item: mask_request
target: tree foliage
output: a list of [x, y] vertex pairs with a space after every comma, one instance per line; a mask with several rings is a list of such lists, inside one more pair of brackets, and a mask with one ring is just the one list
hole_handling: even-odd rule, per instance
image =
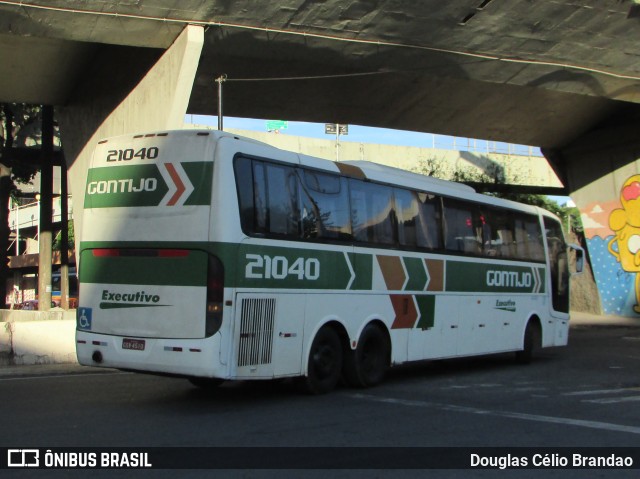
[[[70, 250], [74, 248], [74, 225], [71, 219], [68, 223], [68, 242], [67, 246]], [[62, 233], [60, 230], [53, 239], [52, 248], [55, 251], [60, 251], [62, 248]]]
[[11, 149], [40, 147], [41, 141], [41, 106], [18, 104], [4, 104], [0, 109], [0, 146], [2, 150], [0, 161], [12, 170], [11, 179], [17, 183], [30, 184], [38, 171], [36, 166], [17, 160], [13, 154]]
[[4, 285], [9, 274], [7, 254], [8, 256], [10, 228], [8, 223], [9, 211], [9, 200], [12, 196], [15, 200], [17, 190], [16, 183], [30, 183], [36, 175], [38, 168], [33, 163], [22, 161], [18, 152], [20, 148], [38, 148], [42, 141], [42, 134], [41, 107], [37, 106], [21, 104], [1, 104], [0, 109], [0, 163], [2, 167], [2, 176], [0, 180], [0, 281], [2, 296], [4, 296]]

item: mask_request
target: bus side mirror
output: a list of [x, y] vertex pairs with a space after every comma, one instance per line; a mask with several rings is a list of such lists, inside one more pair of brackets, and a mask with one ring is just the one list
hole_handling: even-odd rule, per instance
[[584, 265], [585, 253], [583, 248], [575, 244], [568, 244], [570, 249], [575, 256], [575, 270], [571, 273], [575, 275], [583, 273], [584, 269]]

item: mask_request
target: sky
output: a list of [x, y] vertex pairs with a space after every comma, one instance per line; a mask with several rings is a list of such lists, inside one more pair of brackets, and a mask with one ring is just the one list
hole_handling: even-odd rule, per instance
[[[429, 148], [435, 147], [445, 149], [473, 150], [486, 151], [488, 147], [490, 151], [503, 153], [510, 152], [517, 154], [541, 156], [539, 148], [520, 145], [509, 145], [505, 143], [481, 140], [477, 140], [425, 133], [378, 128], [355, 125], [348, 125], [348, 135], [340, 137], [341, 141], [346, 141], [362, 143], [371, 143]], [[293, 121], [287, 121], [287, 128], [280, 131], [280, 133], [295, 136], [329, 139], [336, 135], [325, 134], [325, 124]], [[267, 132], [266, 120], [230, 117], [224, 117], [224, 129], [240, 129]], [[217, 125], [217, 116], [187, 115], [186, 122], [203, 125]]]

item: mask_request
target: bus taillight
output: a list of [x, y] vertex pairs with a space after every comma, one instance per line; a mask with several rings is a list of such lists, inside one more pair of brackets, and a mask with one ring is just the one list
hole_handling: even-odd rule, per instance
[[217, 257], [210, 255], [208, 262], [207, 290], [206, 311], [206, 316], [205, 336], [209, 337], [216, 333], [220, 328], [222, 322], [223, 312], [224, 284], [224, 269], [222, 263]]

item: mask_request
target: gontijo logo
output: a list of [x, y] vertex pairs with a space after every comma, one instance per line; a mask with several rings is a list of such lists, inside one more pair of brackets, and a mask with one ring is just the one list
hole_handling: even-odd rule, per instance
[[196, 162], [174, 163], [161, 163], [126, 165], [90, 168], [88, 172], [84, 208], [121, 207], [202, 205], [209, 205], [210, 201], [213, 162]]
[[446, 291], [471, 292], [528, 293], [538, 294], [545, 291], [544, 266], [528, 266], [500, 264], [491, 264], [452, 260], [447, 262], [446, 271]]
[[528, 270], [502, 270], [490, 269], [486, 271], [486, 285], [491, 288], [513, 289], [518, 290], [529, 291], [535, 293], [540, 293], [543, 287], [543, 282], [540, 276], [540, 268], [532, 268]]
[[157, 188], [158, 182], [156, 178], [141, 178], [139, 181], [139, 185], [134, 186], [134, 179], [128, 179], [112, 180], [92, 181], [87, 184], [87, 195], [133, 192], [136, 193], [144, 191], [155, 191]]
[[488, 286], [506, 287], [529, 288], [532, 286], [532, 275], [530, 272], [520, 271], [503, 271], [489, 270], [486, 274], [486, 281]]

